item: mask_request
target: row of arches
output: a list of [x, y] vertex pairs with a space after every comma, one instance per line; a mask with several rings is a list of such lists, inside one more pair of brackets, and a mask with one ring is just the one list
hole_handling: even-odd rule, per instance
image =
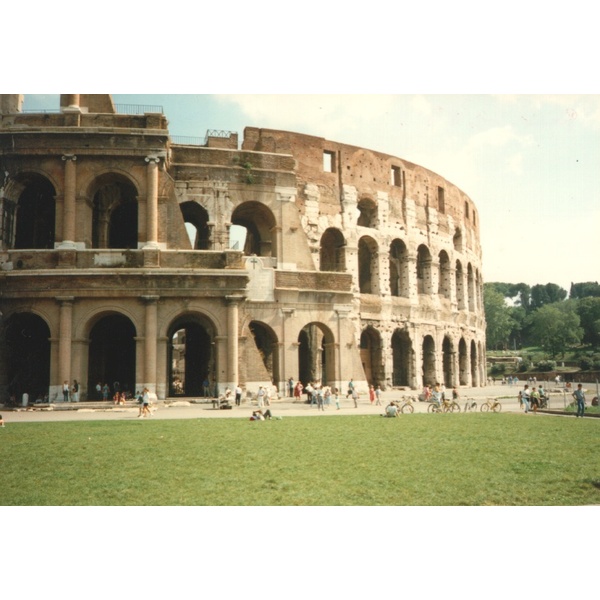
[[[443, 382], [447, 385], [479, 385], [483, 382], [481, 370], [484, 350], [473, 340], [467, 342], [462, 336], [457, 342], [447, 334], [438, 348], [433, 335], [425, 335], [417, 342], [405, 329], [395, 329], [387, 347], [376, 327], [367, 326], [360, 335], [360, 357], [367, 381], [385, 386], [415, 387], [425, 383]], [[337, 346], [332, 332], [324, 323], [312, 322], [302, 327], [293, 343], [297, 348], [297, 373], [284, 373], [281, 366], [280, 341], [275, 331], [265, 322], [249, 321], [244, 335], [257, 352], [245, 356], [255, 380], [281, 383], [291, 375], [303, 382], [317, 381], [332, 385], [336, 380]], [[199, 312], [179, 315], [167, 326], [165, 364], [158, 368], [166, 374], [167, 396], [197, 397], [205, 394], [204, 381], [211, 382], [211, 394], [218, 391], [219, 358], [216, 348], [217, 330], [211, 319]], [[95, 399], [96, 384], [108, 384], [112, 391], [117, 381], [121, 391], [135, 392], [140, 380], [137, 373], [138, 357], [138, 333], [133, 322], [123, 313], [102, 314], [91, 322], [84, 340], [79, 340], [85, 350], [80, 372], [72, 375], [79, 380], [88, 399]], [[51, 331], [45, 320], [33, 313], [16, 313], [7, 318], [3, 328], [0, 373], [4, 394], [19, 397], [26, 391], [32, 399], [44, 399], [51, 389]], [[252, 365], [252, 356], [260, 356], [261, 365]], [[52, 385], [61, 386], [56, 380]]]
[[[482, 306], [482, 281], [479, 271], [469, 262], [464, 269], [462, 262], [458, 258], [453, 264], [446, 250], [440, 250], [436, 262], [426, 244], [419, 245], [417, 249], [415, 272], [411, 274], [412, 264], [409, 251], [404, 241], [397, 238], [391, 242], [388, 251], [389, 290], [392, 297], [410, 297], [411, 275], [416, 279], [417, 293], [430, 295], [437, 294], [442, 297], [451, 299], [452, 277], [459, 309], [479, 310]], [[358, 283], [360, 292], [367, 294], [380, 294], [384, 286], [381, 278], [379, 257], [380, 249], [376, 240], [370, 236], [361, 236], [358, 245]], [[346, 258], [346, 242], [343, 234], [338, 228], [329, 228], [324, 232], [320, 242], [320, 270], [342, 272], [347, 271]]]
[[[39, 173], [29, 172], [16, 176], [0, 201], [0, 238], [6, 248], [21, 249], [53, 249], [60, 234], [57, 228], [57, 190], [49, 178]], [[122, 173], [104, 173], [93, 180], [88, 187], [91, 209], [89, 231], [79, 233], [78, 243], [89, 237], [92, 248], [113, 249], [136, 249], [140, 240], [140, 193], [136, 182]], [[272, 232], [275, 226], [275, 219], [271, 211], [260, 202], [250, 201], [240, 204], [232, 213], [231, 224], [244, 230], [239, 236], [243, 241], [243, 250], [247, 255], [269, 256], [274, 255]], [[193, 250], [211, 250], [224, 241], [213, 234], [208, 211], [196, 202], [189, 201], [179, 204], [181, 213]], [[80, 207], [89, 204], [79, 202]]]

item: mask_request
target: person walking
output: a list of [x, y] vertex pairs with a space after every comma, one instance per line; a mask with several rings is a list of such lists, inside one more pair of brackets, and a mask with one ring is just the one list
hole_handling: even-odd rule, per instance
[[291, 376], [288, 380], [288, 396], [290, 397], [294, 397], [294, 391], [295, 385], [294, 381], [292, 377]]
[[524, 390], [521, 393], [521, 399], [523, 403], [524, 407], [525, 413], [528, 413], [530, 409], [530, 392], [529, 387], [527, 384], [524, 386]]
[[354, 407], [357, 408], [358, 408], [358, 393], [355, 387], [352, 390], [352, 399], [354, 403]]
[[375, 400], [375, 390], [373, 385], [370, 385], [369, 388], [369, 401], [372, 406]]
[[75, 402], [79, 402], [79, 384], [77, 380], [73, 380], [72, 391], [72, 401]]
[[577, 403], [577, 410], [576, 417], [583, 417], [585, 410], [585, 394], [582, 387], [581, 382], [577, 387], [577, 388], [572, 394]]
[[63, 390], [62, 388], [63, 394], [63, 402], [69, 402], [69, 386], [68, 381], [65, 380], [63, 384]]
[[375, 402], [376, 407], [377, 405], [382, 406], [381, 400], [381, 396], [382, 392], [380, 385], [379, 384], [375, 390], [376, 404]]
[[332, 391], [334, 395], [336, 408], [338, 410], [340, 410], [339, 391], [340, 390], [336, 387], [334, 387]]
[[240, 385], [238, 384], [235, 389], [235, 405], [240, 407], [242, 394], [242, 389]]

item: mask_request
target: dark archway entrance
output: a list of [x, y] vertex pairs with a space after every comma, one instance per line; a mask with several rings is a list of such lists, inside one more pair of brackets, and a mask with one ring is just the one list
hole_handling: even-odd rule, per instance
[[278, 347], [277, 336], [271, 328], [263, 323], [257, 321], [253, 321], [249, 324], [249, 328], [257, 349], [260, 355], [265, 369], [268, 375], [268, 380], [277, 385], [280, 380]]
[[360, 352], [361, 360], [367, 381], [371, 384], [376, 385], [380, 385], [385, 389], [385, 379], [382, 358], [381, 337], [379, 332], [374, 328], [369, 326], [362, 332], [360, 340]]
[[325, 326], [319, 323], [310, 323], [303, 328], [298, 336], [299, 347], [298, 351], [299, 379], [305, 386], [309, 382], [320, 382], [324, 385], [333, 384], [335, 377], [334, 340], [331, 331]]
[[442, 350], [443, 356], [443, 367], [444, 385], [449, 388], [454, 385], [454, 365], [453, 360], [454, 352], [452, 343], [449, 337], [445, 336], [443, 342]]
[[469, 385], [468, 374], [468, 364], [467, 347], [464, 338], [461, 338], [459, 344], [459, 384], [464, 386]]
[[183, 216], [193, 249], [198, 250], [208, 250], [210, 247], [210, 229], [208, 225], [209, 218], [208, 213], [201, 205], [193, 201], [188, 201], [179, 205]]
[[190, 315], [179, 319], [170, 327], [168, 335], [169, 341], [168, 371], [169, 391], [169, 396], [198, 397], [205, 396], [204, 382], [209, 381], [209, 388], [208, 397], [216, 393], [217, 382], [215, 381], [216, 363], [214, 348], [214, 330], [211, 324], [203, 318]]
[[23, 393], [28, 393], [30, 403], [39, 399], [43, 399], [49, 394], [50, 374], [50, 331], [48, 326], [42, 318], [32, 313], [19, 313], [13, 315], [7, 320], [4, 333], [5, 344], [2, 350], [5, 360], [6, 369], [5, 378], [8, 396], [13, 396], [17, 402], [21, 401]]
[[392, 337], [393, 368], [392, 381], [394, 386], [411, 386], [413, 357], [412, 343], [409, 335], [407, 331], [396, 330]]
[[433, 337], [428, 335], [423, 339], [422, 353], [423, 375], [423, 381], [424, 385], [433, 385], [438, 382], [436, 380], [435, 357], [435, 343]]
[[94, 399], [96, 383], [107, 384], [113, 394], [115, 390], [115, 385], [118, 381], [120, 390], [134, 394], [136, 382], [136, 332], [135, 327], [128, 317], [118, 314], [112, 314], [100, 318], [92, 328], [90, 332], [90, 337], [88, 367], [88, 380], [89, 400]]
[[49, 181], [39, 175], [35, 175], [28, 179], [18, 201], [14, 248], [19, 249], [54, 249], [55, 233], [55, 190]]

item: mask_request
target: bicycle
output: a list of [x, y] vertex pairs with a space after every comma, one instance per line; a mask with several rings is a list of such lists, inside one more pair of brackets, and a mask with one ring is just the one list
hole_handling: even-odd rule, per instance
[[472, 399], [468, 399], [465, 403], [464, 410], [465, 414], [467, 412], [476, 412], [478, 407], [477, 403], [473, 400]]
[[500, 402], [496, 399], [490, 400], [489, 398], [481, 405], [480, 412], [487, 412], [491, 410], [493, 412], [499, 412], [502, 410], [502, 406]]
[[452, 401], [444, 399], [439, 406], [435, 401], [429, 404], [427, 411], [429, 413], [435, 413], [442, 412], [446, 413], [451, 412], [460, 412], [461, 410], [459, 405], [456, 401], [452, 400]]
[[412, 397], [405, 397], [404, 400], [403, 404], [401, 405], [399, 410], [403, 414], [412, 413], [414, 412], [414, 408], [413, 404], [414, 398]]

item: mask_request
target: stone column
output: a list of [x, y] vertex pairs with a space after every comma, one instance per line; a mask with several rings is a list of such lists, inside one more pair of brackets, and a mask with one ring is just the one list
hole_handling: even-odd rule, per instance
[[62, 240], [58, 247], [60, 249], [74, 249], [76, 233], [75, 231], [76, 217], [76, 163], [77, 157], [74, 155], [63, 155], [61, 160], [65, 161], [64, 186], [62, 229]]
[[158, 300], [160, 296], [147, 295], [142, 297], [146, 304], [145, 315], [145, 331], [144, 354], [145, 358], [144, 367], [144, 376], [145, 386], [152, 392], [156, 392], [157, 347]]
[[64, 380], [71, 383], [71, 361], [72, 327], [72, 312], [74, 297], [70, 296], [66, 297], [55, 297], [60, 306], [59, 319], [59, 330], [58, 363], [59, 384], [61, 391]]
[[239, 383], [239, 303], [244, 300], [244, 296], [226, 296], [227, 306], [227, 366], [228, 364], [226, 386], [232, 389]]
[[351, 306], [334, 306], [334, 310], [337, 316], [337, 337], [335, 375], [335, 387], [342, 391], [345, 374], [342, 371], [343, 360], [342, 359], [342, 344], [345, 343], [347, 347], [352, 346], [352, 340], [349, 342], [342, 342], [342, 332], [345, 330], [350, 332], [350, 336], [352, 337], [352, 328], [348, 326], [348, 316], [352, 310]]
[[154, 249], [158, 248], [158, 165], [161, 159], [156, 156], [149, 156], [144, 159], [148, 163], [147, 172], [146, 218], [146, 241], [143, 248]]

